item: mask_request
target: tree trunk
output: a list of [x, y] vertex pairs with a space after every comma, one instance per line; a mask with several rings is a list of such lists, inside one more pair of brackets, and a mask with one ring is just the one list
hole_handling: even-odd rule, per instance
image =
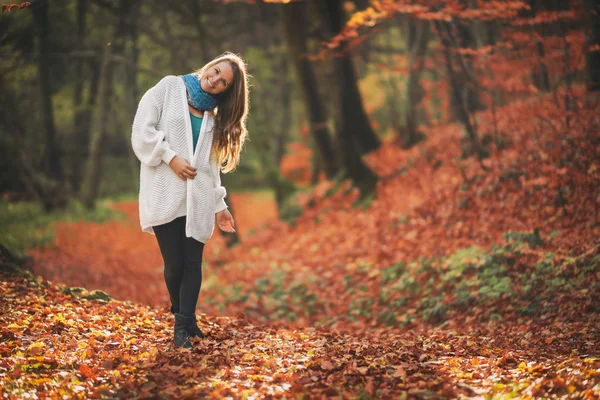
[[[11, 90], [4, 90], [4, 84], [0, 76], [0, 129], [4, 134], [0, 139], [0, 154], [3, 158], [0, 167], [5, 169], [7, 179], [11, 181], [9, 187], [18, 188], [28, 194], [29, 198], [39, 200], [45, 212], [50, 212], [58, 208], [63, 208], [68, 202], [68, 194], [60, 183], [55, 180], [48, 178], [44, 170], [39, 168], [39, 162], [35, 162], [36, 155], [29, 151], [24, 133], [27, 129], [16, 99]], [[0, 185], [5, 189], [4, 182], [0, 181]]]
[[337, 70], [341, 72], [340, 83], [342, 86], [343, 95], [342, 102], [342, 118], [346, 123], [346, 127], [350, 130], [349, 133], [357, 142], [357, 150], [361, 154], [365, 154], [380, 147], [380, 143], [371, 126], [363, 106], [361, 96], [358, 88], [356, 76], [350, 55], [348, 54], [336, 59]]
[[107, 133], [106, 125], [110, 119], [110, 100], [112, 88], [111, 46], [105, 46], [102, 57], [102, 65], [100, 75], [100, 82], [98, 106], [99, 108], [96, 113], [94, 127], [90, 143], [89, 154], [90, 155], [86, 170], [86, 178], [84, 182], [83, 195], [83, 202], [89, 209], [93, 209], [99, 192], [99, 188], [102, 176], [102, 170], [101, 165]]
[[436, 25], [443, 48], [445, 60], [445, 64], [448, 76], [452, 98], [452, 102], [459, 121], [464, 125], [474, 150], [480, 161], [484, 158], [485, 153], [479, 141], [477, 130], [475, 125], [471, 122], [470, 111], [468, 104], [468, 96], [466, 99], [460, 86], [466, 81], [466, 77], [460, 78], [454, 68], [452, 59], [450, 38], [451, 34], [449, 23], [439, 21]]
[[325, 174], [328, 179], [332, 179], [337, 173], [339, 168], [334, 149], [326, 122], [327, 118], [325, 108], [319, 95], [316, 78], [310, 61], [306, 56], [308, 52], [306, 43], [307, 35], [306, 29], [307, 23], [307, 4], [303, 2], [293, 2], [283, 6], [283, 23], [288, 43], [288, 47], [302, 91], [304, 102], [309, 118], [309, 122], [313, 138], [316, 145]]
[[198, 41], [201, 47], [202, 59], [198, 60], [197, 59], [198, 65], [203, 65], [210, 61], [211, 57], [210, 58], [207, 37], [207, 33], [204, 24], [202, 20], [202, 6], [198, 2], [198, 0], [194, 0], [191, 5], [192, 9], [193, 24], [198, 34]]
[[[401, 132], [404, 129], [402, 125], [399, 109], [402, 102], [402, 95], [400, 92], [399, 87], [403, 82], [404, 78], [391, 73], [387, 74], [380, 74], [381, 78], [380, 81], [385, 89], [385, 101], [390, 113], [390, 124], [393, 132], [395, 132], [398, 136], [399, 142], [403, 141]], [[395, 65], [394, 54], [404, 53], [402, 49], [397, 51], [388, 51], [384, 53], [387, 55], [387, 62], [389, 66]], [[385, 44], [387, 48], [392, 49], [394, 39], [392, 30], [388, 29]]]
[[[459, 97], [463, 99], [464, 105], [460, 105], [453, 102], [450, 105], [452, 114], [455, 119], [460, 121], [463, 113], [462, 107], [466, 107], [468, 113], [485, 109], [484, 105], [481, 101], [478, 89], [469, 82], [467, 75], [474, 76], [473, 72], [476, 69], [473, 67], [471, 57], [458, 54], [457, 57], [461, 57], [460, 61], [462, 69], [464, 70], [462, 74], [457, 74], [453, 77], [457, 80], [456, 88], [462, 92], [457, 94], [451, 93], [451, 97], [455, 98]], [[477, 45], [475, 36], [472, 25], [473, 21], [454, 20], [443, 25], [448, 31], [448, 37], [455, 49], [462, 48], [467, 48], [476, 49]], [[460, 5], [466, 8], [476, 8], [477, 4], [469, 4], [469, 0], [459, 0]], [[455, 35], [451, 30], [455, 27]]]
[[[534, 24], [531, 28], [536, 35], [535, 44], [536, 48], [537, 64], [533, 69], [532, 73], [534, 86], [543, 91], [550, 91], [550, 83], [548, 69], [543, 60], [545, 56], [545, 51], [543, 46], [543, 42], [539, 39], [539, 34], [535, 25]], [[529, 18], [535, 18], [536, 14], [543, 6], [535, 0], [530, 0], [530, 9], [522, 12]]]
[[347, 61], [336, 59], [335, 64], [338, 70], [345, 79], [341, 83], [340, 93], [342, 113], [342, 118], [338, 119], [337, 139], [338, 145], [341, 150], [343, 162], [346, 169], [355, 186], [359, 188], [362, 197], [364, 197], [373, 191], [377, 183], [377, 177], [363, 162], [361, 158], [360, 145], [357, 140], [356, 124], [357, 122], [347, 117], [355, 112], [360, 112], [356, 108], [356, 102], [352, 97], [353, 90], [350, 85], [353, 78], [352, 72]]
[[315, 185], [319, 183], [320, 175], [322, 171], [322, 160], [320, 156], [319, 157], [318, 152], [314, 151], [316, 152], [313, 152], [310, 182], [311, 185]]
[[[82, 58], [75, 59], [75, 84], [73, 97], [74, 111], [74, 122], [73, 139], [74, 147], [71, 152], [71, 184], [75, 193], [79, 192], [84, 169], [85, 161], [87, 158], [87, 151], [89, 144], [89, 127], [90, 109], [84, 104], [83, 97], [83, 89], [85, 81], [84, 74], [84, 66], [88, 61]], [[77, 0], [77, 37], [76, 50], [81, 51], [85, 49], [85, 41], [86, 19], [88, 0]]]
[[60, 161], [60, 152], [56, 140], [52, 101], [50, 65], [48, 58], [48, 36], [49, 20], [48, 15], [49, 1], [41, 1], [36, 3], [32, 6], [34, 18], [34, 24], [36, 28], [39, 56], [37, 61], [41, 104], [41, 111], [43, 118], [43, 125], [45, 150], [43, 156], [43, 165], [51, 179], [62, 182], [63, 178], [63, 173]]
[[[364, 78], [368, 73], [368, 66], [372, 60], [373, 40], [363, 40], [357, 47], [357, 54], [359, 58], [360, 62], [360, 69], [358, 75], [360, 78]], [[370, 0], [355, 0], [354, 3], [356, 7], [354, 12], [367, 9], [370, 5]], [[349, 15], [345, 16], [349, 18]]]
[[[277, 40], [274, 47], [276, 50], [267, 55], [273, 62], [274, 71], [275, 75], [281, 77], [279, 86], [276, 93], [275, 102], [280, 106], [283, 111], [280, 120], [275, 120], [279, 125], [270, 122], [273, 118], [268, 115], [266, 107], [261, 107], [262, 118], [266, 125], [270, 126], [272, 140], [264, 141], [265, 153], [270, 159], [265, 161], [267, 181], [274, 191], [278, 215], [281, 215], [282, 206], [291, 193], [295, 191], [296, 187], [294, 183], [281, 175], [281, 163], [285, 152], [285, 148], [288, 142], [288, 136], [291, 126], [292, 94], [292, 86], [290, 78], [288, 58], [283, 50], [284, 44]], [[278, 11], [283, 13], [287, 6], [281, 6]], [[270, 160], [274, 159], [274, 163]]]
[[[340, 47], [339, 52], [334, 59], [334, 62], [339, 78], [337, 83], [341, 86], [342, 97], [341, 108], [341, 117], [343, 124], [348, 130], [347, 135], [353, 138], [357, 145], [356, 151], [361, 155], [379, 148], [380, 144], [379, 140], [373, 131], [368, 118], [364, 109], [350, 52], [347, 47], [347, 43], [343, 43]], [[333, 35], [339, 34], [343, 28], [345, 20], [341, 0], [333, 0], [325, 2], [318, 2], [321, 8]]]
[[[598, 46], [600, 45], [600, 5], [594, 0], [585, 0], [584, 3], [585, 9], [589, 19], [589, 35], [587, 43], [588, 48], [593, 45]], [[586, 50], [586, 63], [588, 84], [587, 85], [588, 91], [600, 91], [600, 51], [594, 51]]]
[[172, 70], [174, 74], [181, 73], [178, 71], [185, 71], [187, 74], [187, 65], [190, 65], [187, 61], [187, 52], [185, 57], [181, 55], [184, 51], [181, 51], [181, 45], [180, 41], [175, 38], [172, 33], [171, 25], [168, 19], [168, 11], [164, 11], [161, 15], [161, 29], [165, 36], [166, 42], [172, 44], [168, 47], [169, 53], [169, 62]]
[[288, 133], [291, 127], [292, 87], [290, 80], [286, 78], [289, 76], [289, 65], [286, 57], [281, 55], [279, 72], [280, 76], [287, 77], [281, 81], [279, 94], [282, 111], [281, 125], [277, 131], [279, 132], [275, 137], [274, 150], [275, 164], [277, 168], [279, 179], [275, 187], [275, 196], [278, 208], [282, 205], [286, 197], [290, 194], [288, 181], [282, 178], [281, 173], [281, 164], [285, 151], [285, 147], [287, 143]]
[[[346, 43], [342, 43], [340, 49], [341, 54], [335, 57], [333, 63], [339, 78], [337, 84], [339, 103], [341, 110], [340, 114], [336, 120], [336, 134], [337, 144], [342, 156], [342, 161], [347, 173], [356, 187], [360, 190], [360, 197], [363, 198], [373, 192], [377, 184], [377, 176], [362, 162], [361, 155], [378, 147], [380, 143], [372, 130], [365, 113], [360, 96], [352, 63]], [[318, 2], [323, 7], [325, 21], [329, 26], [334, 35], [340, 32], [343, 26], [343, 12], [340, 0], [332, 0], [325, 3]]]
[[418, 106], [423, 96], [423, 91], [420, 84], [420, 79], [425, 63], [425, 57], [430, 36], [429, 26], [427, 21], [418, 21], [409, 21], [409, 23], [415, 25], [414, 37], [407, 43], [407, 47], [410, 51], [409, 60], [409, 75], [407, 81], [407, 104], [406, 133], [404, 142], [402, 148], [410, 148], [424, 137], [417, 130], [419, 124], [418, 111]]
[[[130, 61], [126, 66], [126, 80], [129, 91], [126, 101], [128, 111], [126, 120], [128, 121], [127, 128], [123, 130], [127, 137], [129, 143], [131, 132], [129, 126], [135, 115], [139, 100], [139, 90], [137, 81], [139, 53], [138, 40], [138, 33], [137, 26], [134, 21], [139, 13], [139, 3], [135, 2], [128, 17], [128, 36], [130, 40], [130, 52], [128, 57]], [[132, 151], [128, 151], [128, 158], [132, 174], [132, 188], [136, 188], [139, 183], [139, 176], [140, 162]]]

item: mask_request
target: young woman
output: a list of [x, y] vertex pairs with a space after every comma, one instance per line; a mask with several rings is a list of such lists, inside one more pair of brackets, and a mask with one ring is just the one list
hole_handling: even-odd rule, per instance
[[220, 180], [220, 172], [230, 172], [236, 168], [247, 135], [246, 122], [248, 112], [249, 94], [245, 62], [236, 54], [226, 52], [195, 72], [181, 76], [166, 76], [144, 94], [139, 104], [132, 126], [132, 148], [141, 163], [139, 202], [140, 225], [143, 231], [155, 234], [164, 262], [164, 276], [171, 303], [171, 312], [175, 313], [174, 341], [175, 347], [192, 348], [189, 337], [204, 337], [196, 322], [195, 311], [202, 280], [201, 266], [204, 246], [213, 234], [215, 222], [224, 232], [235, 232], [235, 224], [224, 200], [227, 193]]

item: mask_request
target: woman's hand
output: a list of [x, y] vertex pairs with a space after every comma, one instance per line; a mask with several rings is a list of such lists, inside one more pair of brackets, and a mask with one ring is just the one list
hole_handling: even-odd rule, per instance
[[235, 232], [235, 223], [233, 218], [231, 214], [227, 208], [222, 211], [216, 213], [216, 218], [217, 224], [222, 231], [227, 232]]
[[175, 156], [171, 161], [169, 165], [174, 172], [183, 180], [190, 179], [194, 179], [196, 175], [196, 168], [192, 167], [188, 162], [188, 161], [179, 156]]

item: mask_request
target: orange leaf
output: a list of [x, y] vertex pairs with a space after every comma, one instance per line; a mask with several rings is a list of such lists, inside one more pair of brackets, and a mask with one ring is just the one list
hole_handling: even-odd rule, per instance
[[80, 364], [79, 367], [79, 371], [82, 376], [86, 378], [90, 378], [94, 376], [95, 375], [92, 369], [91, 369], [85, 364]]

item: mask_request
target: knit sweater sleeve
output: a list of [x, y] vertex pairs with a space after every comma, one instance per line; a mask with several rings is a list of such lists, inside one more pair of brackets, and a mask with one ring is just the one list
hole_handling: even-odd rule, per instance
[[162, 98], [164, 97], [166, 89], [166, 80], [164, 79], [147, 91], [140, 101], [133, 123], [131, 140], [134, 153], [141, 162], [149, 166], [158, 166], [162, 160], [167, 164], [176, 156], [176, 152], [171, 149], [168, 142], [165, 139], [165, 133], [161, 130], [157, 130], [157, 125], [160, 119], [162, 108]]
[[211, 160], [212, 167], [213, 181], [215, 204], [215, 213], [217, 213], [224, 210], [228, 207], [224, 200], [227, 194], [225, 187], [221, 185], [220, 173], [220, 169], [217, 163]]

